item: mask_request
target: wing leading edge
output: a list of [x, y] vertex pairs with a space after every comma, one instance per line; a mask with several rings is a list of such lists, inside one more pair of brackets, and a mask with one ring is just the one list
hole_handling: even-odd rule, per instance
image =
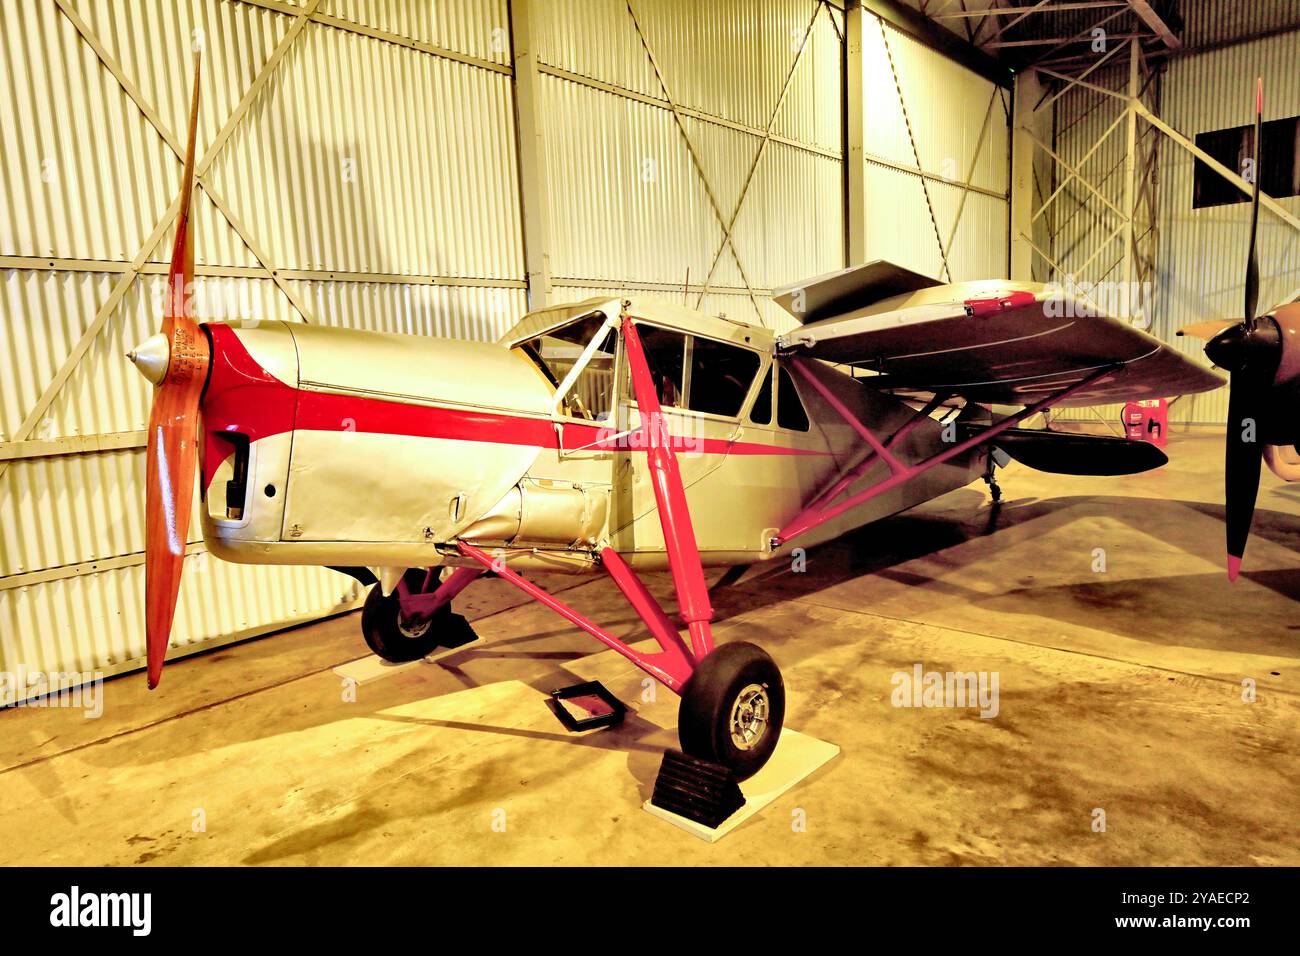
[[979, 403], [1018, 405], [1040, 400], [1102, 368], [1116, 364], [1116, 370], [1060, 402], [1061, 408], [1169, 397], [1212, 390], [1226, 383], [1226, 379], [1156, 338], [1126, 322], [1102, 314], [1048, 285], [997, 280], [929, 287], [889, 298], [857, 311], [807, 324], [780, 338], [778, 347], [790, 353], [869, 369], [879, 374], [871, 387], [904, 392], [950, 392]]

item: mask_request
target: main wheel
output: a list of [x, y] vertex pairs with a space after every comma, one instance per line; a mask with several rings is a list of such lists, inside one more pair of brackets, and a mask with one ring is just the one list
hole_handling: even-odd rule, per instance
[[722, 764], [730, 768], [738, 779], [746, 779], [762, 768], [774, 751], [783, 726], [785, 703], [784, 685], [777, 665], [764, 650], [746, 641], [720, 646], [702, 660], [683, 689], [679, 706], [678, 729], [682, 750], [689, 755]]
[[[429, 618], [406, 618], [402, 615], [399, 596], [396, 590], [386, 597], [377, 583], [371, 590], [364, 604], [361, 621], [363, 636], [370, 649], [380, 658], [393, 663], [409, 662], [425, 657], [439, 647], [452, 648], [462, 646], [477, 637], [464, 617], [453, 613], [449, 604], [444, 605]], [[407, 579], [408, 586], [418, 587], [423, 581], [424, 571], [418, 570], [418, 579]]]

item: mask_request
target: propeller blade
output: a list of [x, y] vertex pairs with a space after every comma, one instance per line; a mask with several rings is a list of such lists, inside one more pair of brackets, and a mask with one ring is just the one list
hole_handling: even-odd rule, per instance
[[[170, 377], [156, 392], [150, 417], [147, 452], [145, 577], [148, 684], [151, 689], [157, 686], [169, 643], [189, 530], [197, 456], [197, 413], [204, 375], [194, 375], [187, 381], [174, 380]], [[206, 338], [199, 334], [204, 345], [202, 369], [206, 374]]]
[[[1239, 572], [1253, 517], [1260, 479], [1263, 445], [1258, 439], [1257, 390], [1248, 378], [1249, 371], [1232, 372], [1229, 401], [1228, 422], [1225, 446], [1225, 494], [1227, 537], [1227, 564], [1229, 580], [1235, 581]], [[1248, 420], [1252, 421], [1256, 427], [1249, 427]], [[1246, 440], [1248, 431], [1252, 440]]]
[[1251, 224], [1245, 288], [1245, 309], [1244, 314], [1247, 327], [1253, 329], [1255, 325], [1259, 283], [1257, 255], [1257, 233], [1261, 192], [1260, 181], [1262, 174], [1260, 167], [1260, 157], [1262, 133], [1262, 113], [1263, 103], [1262, 78], [1258, 78], [1257, 84], [1256, 111], [1254, 129], [1253, 158], [1253, 190]]
[[[194, 272], [194, 264], [190, 210], [193, 185], [199, 87], [199, 57], [196, 53], [187, 147], [161, 333], [167, 344], [166, 366], [155, 386], [147, 441], [145, 578], [148, 687], [157, 687], [168, 646], [178, 596], [191, 514], [197, 458], [199, 404], [210, 361], [209, 341], [190, 313], [190, 295]], [[151, 379], [158, 374], [160, 362], [147, 369], [145, 359], [151, 352], [142, 346], [132, 358]]]
[[[1253, 149], [1251, 221], [1246, 275], [1244, 320], [1239, 324], [1227, 324], [1211, 336], [1204, 351], [1215, 365], [1230, 372], [1228, 419], [1225, 440], [1225, 494], [1227, 569], [1230, 581], [1238, 577], [1252, 522], [1258, 492], [1264, 446], [1262, 417], [1269, 412], [1269, 395], [1284, 351], [1279, 324], [1272, 317], [1261, 323], [1257, 314], [1259, 283], [1257, 252], [1257, 239], [1262, 173], [1260, 166], [1263, 99], [1262, 78], [1257, 80]], [[1193, 331], [1193, 325], [1179, 331]], [[1197, 323], [1206, 328], [1213, 323]]]
[[1212, 339], [1225, 329], [1242, 323], [1236, 320], [1206, 320], [1186, 325], [1177, 329], [1175, 333], [1178, 336], [1189, 336], [1207, 341]]

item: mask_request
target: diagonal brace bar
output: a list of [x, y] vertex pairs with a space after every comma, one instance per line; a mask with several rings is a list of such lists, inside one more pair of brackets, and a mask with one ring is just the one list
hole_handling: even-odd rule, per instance
[[865, 427], [839, 397], [809, 369], [801, 359], [793, 357], [791, 364], [819, 393], [826, 402], [852, 427], [896, 475], [906, 468], [871, 431]]
[[1068, 397], [1121, 367], [1116, 364], [1101, 368], [1063, 389], [1008, 416], [981, 432], [899, 472], [831, 507], [821, 508], [807, 507], [772, 539], [773, 551], [794, 538], [837, 517], [847, 511], [953, 458], [984, 444], [1020, 422]]
[[[424, 617], [431, 616], [442, 607], [447, 604], [484, 572], [477, 568], [456, 568], [447, 579], [439, 584], [437, 588], [430, 592], [412, 593], [406, 584], [404, 575], [398, 582], [397, 589], [401, 611], [406, 616], [418, 615]], [[426, 586], [432, 578], [434, 569], [430, 568], [426, 580]]]
[[665, 651], [675, 650], [687, 663], [693, 659], [692, 653], [683, 642], [676, 626], [623, 557], [612, 548], [606, 547], [601, 550], [602, 563], [630, 604], [650, 630], [655, 639]]
[[[660, 653], [646, 654], [638, 651], [579, 613], [539, 586], [524, 578], [515, 571], [474, 545], [462, 541], [457, 544], [460, 552], [486, 569], [494, 570], [499, 576], [626, 658], [645, 672], [679, 694], [693, 672], [693, 664], [679, 638], [674, 642], [662, 640], [655, 625], [651, 625], [651, 631], [663, 649]], [[623, 585], [615, 575], [616, 583]]]
[[[816, 496], [808, 507], [815, 508], [834, 500], [845, 490], [865, 474], [878, 460], [876, 453], [872, 451], [860, 463], [847, 471], [843, 476], [824, 492]], [[891, 450], [924, 420], [928, 419], [935, 410], [951, 397], [950, 393], [936, 393], [926, 405], [920, 409], [884, 443], [884, 447]]]

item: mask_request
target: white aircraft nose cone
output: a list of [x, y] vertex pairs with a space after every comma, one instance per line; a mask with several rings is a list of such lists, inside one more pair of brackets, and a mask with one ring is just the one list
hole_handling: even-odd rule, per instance
[[145, 340], [128, 353], [127, 357], [154, 386], [160, 384], [166, 374], [170, 358], [170, 343], [166, 336], [161, 333], [156, 333]]

